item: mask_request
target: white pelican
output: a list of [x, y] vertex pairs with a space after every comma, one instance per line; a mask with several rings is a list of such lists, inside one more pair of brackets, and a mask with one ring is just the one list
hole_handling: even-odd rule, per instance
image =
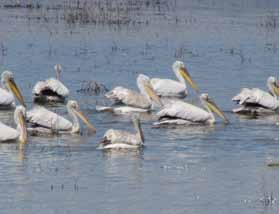
[[89, 121], [84, 114], [80, 111], [79, 106], [77, 102], [70, 99], [67, 104], [67, 111], [73, 122], [69, 121], [63, 117], [41, 106], [37, 106], [27, 112], [27, 123], [31, 123], [32, 127], [27, 130], [33, 135], [63, 134], [72, 133], [70, 134], [80, 133], [81, 130], [79, 120], [80, 119], [87, 125], [90, 130], [95, 133], [96, 129]]
[[231, 99], [241, 105], [239, 108], [233, 109], [233, 112], [236, 113], [240, 114], [257, 115], [275, 113], [275, 111], [279, 109], [279, 102], [278, 98], [279, 94], [279, 87], [277, 83], [276, 82], [276, 78], [274, 77], [269, 77], [267, 80], [267, 85], [269, 92], [269, 93], [257, 88], [250, 89], [246, 88], [243, 88], [239, 94], [238, 94]]
[[129, 149], [142, 147], [144, 143], [144, 137], [139, 118], [137, 117], [133, 117], [133, 122], [136, 132], [135, 134], [128, 132], [120, 130], [109, 129], [104, 135], [98, 147], [100, 149]]
[[151, 80], [151, 84], [157, 95], [161, 96], [162, 97], [173, 97], [182, 98], [186, 97], [188, 93], [187, 90], [186, 81], [190, 84], [193, 89], [198, 92], [199, 91], [197, 86], [184, 65], [184, 63], [180, 61], [176, 61], [172, 66], [173, 71], [179, 81], [168, 79], [152, 78]]
[[97, 107], [96, 109], [99, 111], [110, 111], [115, 113], [119, 113], [142, 112], [146, 112], [151, 110], [153, 106], [153, 103], [157, 104], [158, 106], [162, 106], [160, 99], [156, 94], [153, 89], [150, 83], [150, 79], [146, 76], [142, 74], [140, 74], [137, 79], [137, 85], [140, 91], [140, 93], [120, 86], [116, 87], [112, 90], [105, 94], [105, 97], [114, 101], [119, 104], [123, 104], [121, 106], [109, 107]]
[[54, 68], [56, 72], [56, 78], [50, 78], [44, 81], [40, 81], [36, 83], [32, 91], [32, 93], [34, 97], [34, 101], [37, 102], [64, 102], [65, 100], [69, 95], [69, 91], [67, 87], [60, 81], [61, 67], [62, 66], [58, 64], [54, 66]]
[[15, 106], [15, 100], [14, 96], [17, 98], [21, 105], [25, 106], [24, 100], [22, 95], [16, 84], [14, 80], [13, 73], [9, 71], [4, 71], [1, 76], [1, 80], [2, 86], [4, 88], [0, 88], [0, 108], [8, 109], [10, 108], [14, 108]]
[[25, 118], [26, 112], [24, 107], [22, 106], [17, 106], [14, 112], [14, 119], [17, 126], [17, 128], [15, 129], [8, 126], [0, 122], [0, 142], [6, 142], [17, 141], [17, 140], [22, 143], [26, 143], [27, 141], [27, 130]]
[[227, 124], [228, 120], [225, 115], [209, 97], [206, 93], [200, 95], [200, 99], [202, 104], [207, 110], [207, 111], [203, 109], [182, 101], [178, 101], [170, 103], [170, 104], [165, 106], [162, 110], [157, 113], [158, 118], [159, 116], [159, 121], [154, 123], [155, 126], [164, 125], [180, 125], [203, 124], [211, 124], [215, 123], [215, 118], [213, 113], [215, 113], [221, 117]]

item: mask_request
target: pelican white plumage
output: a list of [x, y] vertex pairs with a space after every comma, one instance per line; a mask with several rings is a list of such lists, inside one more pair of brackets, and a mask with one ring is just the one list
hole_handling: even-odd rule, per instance
[[218, 107], [209, 97], [208, 94], [205, 93], [200, 95], [200, 99], [202, 104], [206, 109], [206, 110], [185, 102], [181, 101], [176, 101], [169, 104], [165, 106], [162, 110], [157, 113], [158, 118], [159, 116], [159, 121], [154, 123], [155, 126], [166, 125], [181, 125], [204, 124], [211, 124], [215, 123], [215, 118], [213, 113], [215, 113], [221, 117], [225, 123], [229, 122], [225, 115]]
[[173, 71], [179, 81], [172, 80], [170, 79], [152, 78], [150, 82], [156, 94], [162, 97], [173, 97], [182, 98], [186, 97], [188, 93], [187, 90], [186, 82], [188, 82], [195, 91], [199, 91], [197, 86], [190, 75], [185, 66], [183, 62], [179, 61], [175, 61], [173, 65], [172, 66]]
[[67, 87], [60, 81], [60, 76], [62, 69], [61, 70], [61, 65], [58, 64], [54, 66], [54, 68], [56, 72], [56, 78], [50, 78], [44, 81], [40, 81], [36, 83], [32, 91], [34, 101], [37, 102], [43, 102], [41, 103], [48, 102], [64, 102], [69, 95], [69, 91]]
[[139, 118], [135, 116], [134, 118], [133, 116], [133, 122], [136, 133], [132, 133], [120, 130], [109, 129], [104, 135], [98, 147], [100, 149], [132, 149], [142, 147], [144, 143], [144, 137]]
[[24, 100], [22, 95], [14, 80], [14, 77], [12, 72], [10, 71], [4, 71], [1, 75], [1, 79], [2, 87], [4, 88], [0, 88], [0, 108], [3, 109], [3, 108], [6, 109], [14, 108], [16, 105], [15, 101], [15, 97], [17, 98], [21, 105], [25, 106]]
[[267, 85], [269, 92], [266, 92], [260, 89], [256, 88], [248, 89], [250, 88], [243, 88], [239, 94], [238, 94], [231, 99], [241, 105], [239, 108], [233, 109], [234, 113], [250, 115], [263, 115], [273, 113], [279, 109], [279, 102], [278, 98], [279, 94], [279, 87], [276, 81], [276, 78], [271, 76], [267, 80]]
[[26, 112], [25, 108], [22, 106], [17, 106], [14, 112], [14, 119], [17, 126], [17, 128], [15, 129], [6, 125], [5, 124], [0, 122], [0, 142], [7, 142], [18, 141], [22, 143], [26, 143], [27, 141], [27, 130], [25, 118]]
[[67, 104], [67, 109], [68, 113], [72, 120], [72, 122], [57, 114], [41, 106], [35, 106], [34, 108], [27, 112], [27, 122], [31, 124], [32, 127], [27, 130], [33, 135], [66, 134], [70, 133], [73, 134], [80, 133], [81, 129], [80, 125], [79, 120], [80, 119], [86, 124], [91, 131], [95, 133], [96, 129], [81, 111], [77, 102], [73, 100], [69, 100]]
[[95, 108], [99, 111], [110, 111], [117, 114], [122, 114], [134, 112], [146, 112], [151, 110], [153, 106], [154, 102], [158, 107], [162, 105], [160, 99], [154, 91], [150, 83], [150, 79], [146, 75], [140, 74], [137, 79], [137, 85], [140, 91], [140, 93], [120, 86], [116, 87], [112, 90], [105, 94], [105, 97], [113, 101], [118, 104], [122, 104], [120, 106], [108, 107], [99, 107]]

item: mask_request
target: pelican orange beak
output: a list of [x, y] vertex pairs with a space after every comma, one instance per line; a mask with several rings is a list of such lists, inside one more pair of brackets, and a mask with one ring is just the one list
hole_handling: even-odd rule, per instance
[[191, 76], [187, 70], [186, 68], [182, 67], [180, 67], [179, 70], [180, 75], [188, 82], [195, 91], [199, 93], [199, 90], [196, 84], [193, 80]]
[[149, 81], [144, 84], [144, 88], [146, 92], [152, 101], [153, 101], [160, 107], [164, 106], [163, 105], [159, 97], [154, 90]]
[[73, 108], [73, 112], [82, 120], [93, 133], [96, 133], [96, 129], [95, 127], [82, 112]]
[[23, 133], [22, 132], [22, 136], [20, 140], [21, 142], [21, 143], [25, 144], [27, 141], [27, 127], [25, 117], [22, 112], [19, 112], [18, 118], [19, 120], [19, 124], [21, 128]]
[[9, 79], [8, 84], [8, 85], [13, 93], [16, 97], [21, 105], [25, 107], [26, 107], [23, 96], [22, 95], [13, 78], [11, 79]]
[[208, 99], [206, 100], [206, 104], [211, 111], [216, 113], [220, 118], [222, 118], [225, 123], [229, 123], [229, 121], [222, 110], [212, 101], [212, 100]]

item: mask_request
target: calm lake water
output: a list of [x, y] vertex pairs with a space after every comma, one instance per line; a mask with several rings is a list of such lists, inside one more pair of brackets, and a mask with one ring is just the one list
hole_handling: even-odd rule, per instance
[[[259, 87], [266, 90], [265, 82], [268, 76], [273, 75], [278, 77], [279, 61], [279, 4], [277, 0], [260, 1], [254, 0], [231, 1], [213, 0], [185, 1], [181, 0], [165, 1], [140, 1], [138, 5], [132, 0], [127, 7], [118, 0], [119, 7], [124, 9], [110, 17], [99, 14], [111, 14], [102, 9], [103, 2], [96, 6], [80, 4], [82, 9], [73, 9], [76, 5], [75, 1], [30, 1], [33, 5], [15, 5], [15, 1], [2, 1], [0, 11], [0, 70], [12, 70], [30, 108], [32, 104], [31, 90], [35, 82], [54, 75], [53, 66], [59, 62], [63, 67], [62, 79], [71, 91], [71, 98], [78, 100], [82, 109], [98, 129], [96, 136], [88, 135], [85, 131], [83, 136], [66, 136], [49, 138], [31, 137], [23, 152], [16, 144], [0, 144], [0, 203], [1, 213], [51, 213], [55, 214], [68, 213], [178, 213], [279, 213], [279, 168], [266, 166], [268, 161], [279, 159], [279, 127], [275, 125], [279, 118], [247, 119], [237, 117], [230, 112], [234, 105], [230, 99], [243, 87]], [[110, 128], [124, 129], [133, 131], [129, 117], [98, 113], [94, 110], [96, 105], [107, 104], [102, 95], [97, 96], [78, 92], [84, 85], [85, 81], [96, 81], [103, 84], [110, 89], [119, 84], [137, 90], [135, 79], [140, 72], [153, 77], [175, 78], [170, 66], [177, 59], [184, 61], [191, 74], [203, 91], [208, 93], [227, 114], [231, 123], [225, 126], [219, 120], [214, 127], [188, 127], [173, 129], [154, 129], [148, 117], [143, 118], [143, 127], [147, 145], [143, 150], [121, 152], [117, 151], [105, 152], [96, 149], [96, 145], [106, 130]], [[0, 112], [1, 121], [12, 124], [12, 112]], [[64, 115], [67, 115], [65, 108], [61, 106], [55, 110]], [[196, 99], [196, 94], [190, 91], [189, 99]], [[86, 18], [81, 15], [75, 15], [81, 11], [86, 12]]]

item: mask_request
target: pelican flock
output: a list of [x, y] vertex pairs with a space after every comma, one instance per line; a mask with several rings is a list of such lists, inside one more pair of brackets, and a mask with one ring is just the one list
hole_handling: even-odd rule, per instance
[[[143, 74], [138, 75], [136, 82], [139, 91], [137, 91], [120, 86], [114, 88], [105, 94], [105, 98], [113, 102], [112, 106], [96, 106], [96, 111], [109, 112], [120, 114], [127, 114], [132, 117], [132, 121], [134, 125], [135, 132], [111, 129], [107, 130], [104, 134], [97, 148], [102, 149], [133, 149], [143, 147], [145, 140], [140, 121], [140, 113], [145, 113], [152, 114], [156, 119], [152, 125], [156, 127], [170, 127], [176, 125], [190, 126], [195, 125], [212, 125], [216, 123], [215, 114], [219, 116], [226, 125], [229, 121], [228, 118], [207, 93], [201, 93], [197, 85], [186, 68], [183, 62], [179, 61], [175, 61], [172, 68], [178, 80], [155, 78], [150, 79], [149, 77]], [[91, 132], [95, 134], [97, 130], [87, 117], [81, 111], [78, 102], [74, 100], [69, 100], [65, 106], [68, 112], [69, 120], [53, 111], [49, 110], [44, 104], [51, 102], [60, 102], [65, 103], [66, 99], [70, 96], [69, 91], [64, 84], [60, 82], [61, 66], [55, 64], [56, 77], [37, 82], [32, 91], [35, 105], [28, 109], [25, 104], [24, 99], [14, 79], [12, 71], [4, 71], [1, 75], [0, 102], [0, 109], [14, 109], [14, 121], [16, 127], [12, 127], [0, 122], [0, 142], [20, 142], [27, 143], [28, 137], [37, 136], [71, 134], [81, 134], [81, 129], [80, 120], [86, 125]], [[268, 77], [267, 82], [268, 92], [262, 90], [257, 88], [243, 88], [240, 93], [231, 99], [241, 106], [231, 111], [238, 114], [263, 115], [269, 113], [276, 114], [279, 108], [279, 86], [275, 77]], [[185, 101], [185, 98], [188, 94], [186, 83], [190, 85], [193, 90], [198, 93], [201, 107]], [[167, 98], [163, 103], [162, 98]], [[19, 104], [17, 107], [16, 99]], [[36, 101], [40, 101], [38, 105]]]

